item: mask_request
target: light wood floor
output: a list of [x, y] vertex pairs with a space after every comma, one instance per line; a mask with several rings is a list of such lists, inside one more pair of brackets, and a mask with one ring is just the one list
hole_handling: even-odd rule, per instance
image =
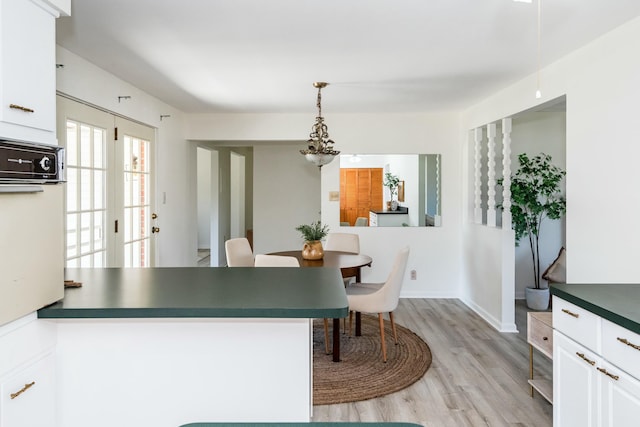
[[[422, 379], [408, 388], [396, 393], [376, 399], [348, 404], [314, 406], [313, 421], [360, 421], [365, 422], [384, 421], [411, 422], [431, 427], [490, 426], [526, 426], [539, 427], [552, 426], [552, 406], [536, 393], [532, 399], [527, 383], [529, 364], [529, 348], [526, 342], [526, 308], [521, 300], [516, 303], [516, 323], [520, 332], [516, 334], [499, 333], [461, 302], [454, 299], [402, 299], [395, 313], [396, 322], [407, 327], [422, 337], [429, 344], [433, 357], [432, 365]], [[541, 377], [552, 378], [552, 362], [538, 353], [534, 353], [534, 370]]]

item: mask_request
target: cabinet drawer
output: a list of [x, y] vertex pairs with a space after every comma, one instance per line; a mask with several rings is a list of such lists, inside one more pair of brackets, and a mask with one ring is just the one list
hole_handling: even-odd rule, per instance
[[597, 353], [601, 354], [601, 317], [590, 312], [556, 296], [553, 296], [553, 327], [572, 339]]
[[49, 353], [42, 358], [11, 376], [0, 380], [0, 427], [25, 427], [29, 426], [50, 427], [55, 426], [55, 410], [54, 357], [53, 353]]
[[602, 323], [602, 354], [607, 360], [636, 378], [640, 379], [640, 335], [607, 320], [603, 318]]
[[[527, 339], [529, 343], [539, 350], [548, 357], [551, 358], [553, 350], [553, 330], [550, 324], [551, 318], [547, 324], [541, 319], [535, 316], [547, 313], [530, 313], [528, 320]], [[548, 313], [550, 317], [552, 313]]]

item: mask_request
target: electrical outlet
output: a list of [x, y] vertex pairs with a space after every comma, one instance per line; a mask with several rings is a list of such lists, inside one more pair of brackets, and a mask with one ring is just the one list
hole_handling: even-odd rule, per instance
[[417, 274], [416, 270], [411, 270], [410, 275], [411, 280], [416, 280], [417, 278]]

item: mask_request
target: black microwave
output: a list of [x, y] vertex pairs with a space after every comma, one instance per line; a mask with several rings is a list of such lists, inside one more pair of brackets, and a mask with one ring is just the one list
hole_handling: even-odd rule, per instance
[[55, 184], [64, 182], [64, 148], [57, 146], [5, 140], [0, 140], [0, 184]]

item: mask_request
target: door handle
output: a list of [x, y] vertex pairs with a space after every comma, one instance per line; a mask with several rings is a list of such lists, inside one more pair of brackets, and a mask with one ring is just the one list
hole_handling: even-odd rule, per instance
[[156, 226], [152, 227], [151, 231], [155, 234], [155, 233], [159, 233], [160, 232], [160, 228], [158, 227], [154, 227]]

